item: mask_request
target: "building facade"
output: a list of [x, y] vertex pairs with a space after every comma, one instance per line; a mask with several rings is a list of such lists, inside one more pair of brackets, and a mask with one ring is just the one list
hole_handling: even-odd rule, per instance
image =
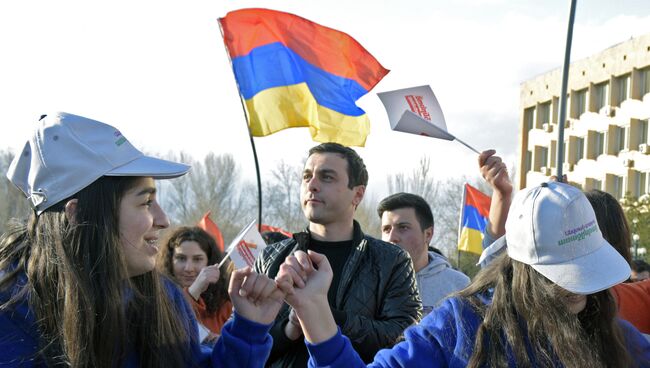
[[[563, 143], [564, 147], [563, 170], [570, 182], [581, 186], [584, 190], [601, 189], [621, 199], [627, 194], [637, 197], [650, 193], [650, 153], [649, 130], [650, 106], [650, 33], [624, 42], [609, 48], [594, 56], [570, 64], [565, 128]], [[558, 137], [559, 97], [561, 86], [562, 70], [559, 68], [524, 82], [521, 86], [521, 111], [517, 187], [522, 188], [548, 180], [549, 175], [556, 175]]]

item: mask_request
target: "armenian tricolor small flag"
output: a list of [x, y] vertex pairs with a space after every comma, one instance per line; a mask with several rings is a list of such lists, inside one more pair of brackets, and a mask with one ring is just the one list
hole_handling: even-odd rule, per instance
[[355, 40], [345, 33], [325, 27], [295, 15], [267, 9], [243, 9], [230, 12], [223, 18], [219, 19], [225, 43], [232, 61], [234, 73], [249, 116], [249, 128], [253, 136], [266, 136], [289, 127], [309, 127], [313, 140], [320, 142], [336, 142], [348, 146], [363, 146], [370, 129], [369, 121], [364, 111], [355, 105], [355, 101], [370, 91], [388, 72], [378, 61]]
[[491, 200], [490, 197], [465, 182], [459, 227], [459, 237], [458, 250], [474, 253], [480, 255], [483, 251], [482, 247], [483, 233], [487, 224]]

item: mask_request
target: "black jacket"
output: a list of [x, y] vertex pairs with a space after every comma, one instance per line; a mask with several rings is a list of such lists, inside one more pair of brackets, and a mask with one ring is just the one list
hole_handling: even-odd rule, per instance
[[[422, 307], [418, 291], [412, 262], [408, 254], [399, 247], [363, 234], [359, 225], [355, 220], [353, 242], [357, 245], [348, 258], [342, 274], [332, 311], [336, 322], [364, 361], [370, 362], [378, 350], [393, 346], [403, 333], [404, 329], [420, 320]], [[289, 307], [285, 304], [278, 315], [271, 331], [274, 342], [267, 366], [278, 367], [303, 367], [307, 365], [308, 354], [302, 337], [293, 342], [284, 335], [284, 327], [288, 321]], [[309, 231], [294, 234], [293, 238], [266, 247], [254, 266], [255, 270], [272, 278], [276, 276], [281, 265], [298, 242], [298, 250], [306, 250], [310, 237]]]

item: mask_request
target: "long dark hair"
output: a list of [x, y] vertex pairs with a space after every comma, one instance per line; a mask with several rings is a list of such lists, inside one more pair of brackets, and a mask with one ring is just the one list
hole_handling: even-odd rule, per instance
[[[528, 265], [511, 259], [507, 254], [503, 254], [487, 267], [478, 273], [471, 284], [458, 294], [467, 300], [482, 319], [476, 334], [473, 351], [467, 367], [500, 367], [508, 365], [507, 356], [510, 351], [517, 366], [533, 366], [527, 351], [535, 358], [534, 366], [551, 367], [559, 363], [565, 367], [630, 367], [634, 365], [627, 351], [623, 334], [615, 319], [616, 311], [615, 302], [607, 290], [589, 295], [585, 309], [577, 315], [571, 314], [562, 302], [563, 291]], [[493, 288], [492, 304], [487, 305], [480, 300], [478, 295], [488, 293]]]
[[603, 236], [621, 255], [630, 264], [632, 260], [630, 249], [631, 243], [629, 225], [622, 207], [616, 199], [610, 194], [600, 190], [594, 189], [584, 193], [594, 209], [598, 224]]
[[[223, 259], [224, 255], [218, 248], [216, 242], [212, 236], [204, 230], [199, 227], [180, 227], [173, 232], [165, 244], [161, 253], [162, 262], [160, 262], [164, 272], [171, 277], [175, 278], [173, 270], [173, 258], [175, 249], [181, 245], [184, 241], [196, 241], [207, 257], [208, 265], [218, 264]], [[228, 291], [228, 270], [229, 262], [226, 262], [220, 269], [220, 280], [216, 283], [210, 284], [201, 296], [206, 305], [207, 312], [211, 314], [217, 312], [222, 305], [229, 300]]]
[[187, 322], [180, 319], [180, 313], [170, 299], [164, 279], [155, 270], [129, 279], [119, 238], [119, 210], [122, 196], [141, 179], [136, 177], [102, 177], [76, 194], [77, 204], [74, 221], [68, 221], [64, 209], [65, 201], [53, 206], [38, 216], [33, 212], [26, 223], [14, 225], [0, 240], [0, 269], [6, 272], [0, 280], [0, 289], [16, 287], [19, 276], [24, 273], [28, 282], [9, 301], [0, 307], [0, 311], [6, 311], [26, 298], [35, 315], [41, 337], [39, 354], [49, 366], [61, 365], [77, 367], [110, 367], [121, 366], [129, 354], [136, 353], [142, 367], [185, 366], [191, 364], [190, 337], [187, 333]]

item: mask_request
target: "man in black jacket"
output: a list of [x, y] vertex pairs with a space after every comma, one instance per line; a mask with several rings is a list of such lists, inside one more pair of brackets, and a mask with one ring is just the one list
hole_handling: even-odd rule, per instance
[[[405, 328], [419, 321], [422, 307], [416, 284], [412, 261], [406, 252], [400, 248], [363, 234], [359, 224], [353, 219], [355, 210], [363, 198], [368, 180], [368, 174], [364, 162], [353, 149], [334, 143], [324, 143], [311, 149], [303, 171], [301, 186], [301, 202], [302, 210], [309, 222], [308, 228], [294, 237], [267, 247], [257, 261], [255, 267], [256, 271], [274, 277], [287, 256], [295, 250], [312, 250], [326, 255], [333, 269], [333, 280], [327, 295], [335, 320], [345, 335], [349, 337], [355, 349], [365, 361], [370, 362], [379, 349], [392, 346], [399, 338]], [[308, 356], [298, 319], [286, 304], [279, 314], [271, 330], [274, 344], [267, 366], [276, 367], [307, 367]]]

